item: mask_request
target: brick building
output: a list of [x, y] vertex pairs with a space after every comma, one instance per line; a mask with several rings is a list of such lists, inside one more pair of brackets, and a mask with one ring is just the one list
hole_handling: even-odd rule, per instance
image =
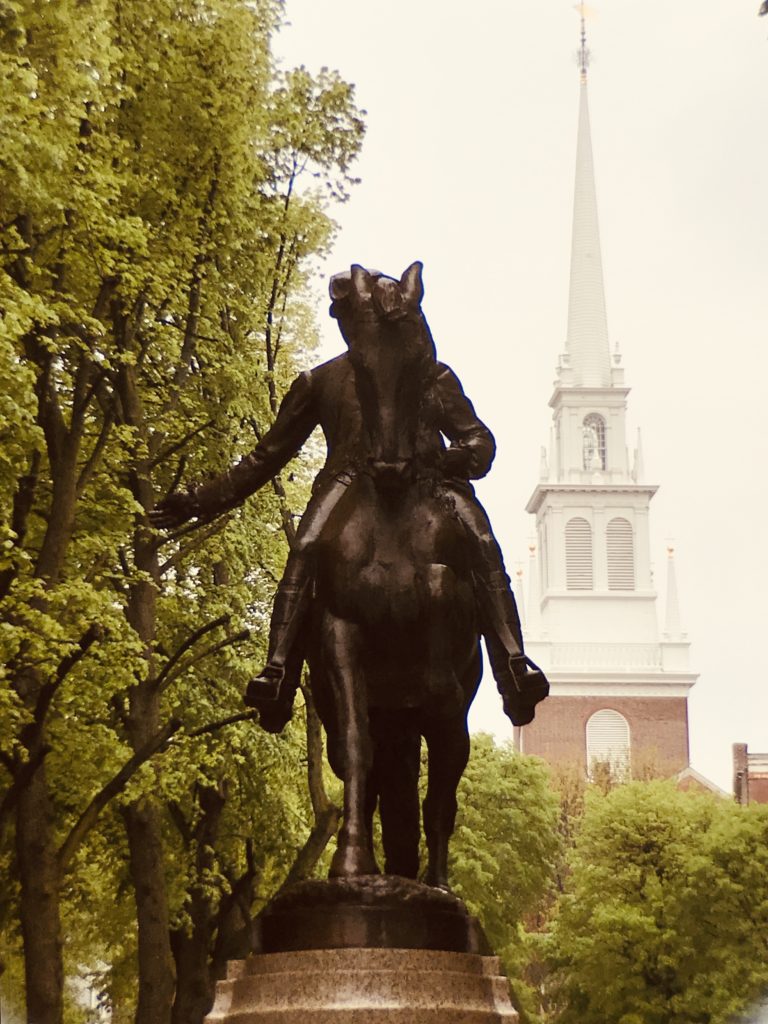
[[618, 350], [611, 352], [606, 317], [587, 93], [587, 53], [582, 25], [581, 76], [568, 321], [565, 351], [559, 358], [552, 397], [553, 425], [549, 449], [542, 449], [540, 478], [526, 509], [536, 517], [536, 540], [530, 544], [529, 589], [525, 620], [527, 653], [548, 672], [552, 696], [538, 709], [535, 721], [516, 733], [520, 750], [554, 761], [580, 761], [587, 769], [594, 758], [626, 765], [630, 760], [652, 762], [673, 774], [689, 764], [687, 694], [697, 678], [688, 665], [689, 642], [680, 625], [673, 548], [668, 547], [666, 608], [663, 629], [659, 630], [656, 592], [651, 567], [648, 506], [658, 487], [646, 481], [639, 434], [631, 458], [626, 435], [627, 388]]
[[739, 804], [746, 805], [750, 803], [768, 803], [768, 753], [750, 753], [747, 744], [737, 743], [733, 745], [733, 756], [734, 776], [733, 787], [735, 799]]

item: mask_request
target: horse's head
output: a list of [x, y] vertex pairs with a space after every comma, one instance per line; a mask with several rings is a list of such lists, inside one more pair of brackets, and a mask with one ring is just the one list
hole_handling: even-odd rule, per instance
[[429, 329], [421, 309], [423, 295], [422, 264], [415, 261], [398, 280], [353, 264], [348, 274], [338, 275], [331, 279], [332, 315], [336, 317], [349, 349], [364, 426], [369, 467], [378, 485], [387, 488], [398, 488], [410, 480], [422, 399], [435, 367], [435, 349]]

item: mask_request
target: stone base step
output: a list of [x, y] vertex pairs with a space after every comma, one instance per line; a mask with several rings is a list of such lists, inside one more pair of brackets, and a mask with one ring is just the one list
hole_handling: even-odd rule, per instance
[[443, 1009], [374, 1008], [367, 1007], [359, 1009], [344, 1008], [319, 1010], [293, 1009], [237, 1012], [224, 1017], [208, 1016], [206, 1022], [226, 1021], [226, 1024], [516, 1024], [519, 1016], [513, 1011], [465, 1010], [457, 1008]]
[[206, 1024], [514, 1024], [518, 1019], [510, 1001], [507, 980], [500, 972], [498, 958], [474, 954], [404, 949], [340, 949], [254, 955], [247, 960], [230, 964], [228, 978], [217, 985], [216, 1001]]

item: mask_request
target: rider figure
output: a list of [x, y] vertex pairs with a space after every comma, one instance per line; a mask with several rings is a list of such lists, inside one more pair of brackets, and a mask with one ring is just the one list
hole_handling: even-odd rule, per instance
[[[151, 519], [160, 527], [174, 526], [196, 516], [207, 519], [236, 506], [270, 479], [293, 457], [319, 423], [329, 445], [327, 458], [313, 485], [312, 496], [301, 519], [273, 605], [267, 664], [246, 690], [246, 703], [259, 709], [261, 724], [270, 731], [279, 731], [289, 719], [303, 659], [299, 635], [309, 600], [312, 582], [311, 552], [338, 500], [356, 474], [363, 422], [355, 389], [354, 371], [348, 352], [296, 377], [282, 402], [274, 424], [255, 448], [229, 471], [191, 491], [175, 493], [160, 504]], [[441, 493], [447, 496], [468, 536], [481, 630], [485, 637], [491, 665], [507, 714], [517, 726], [533, 719], [534, 705], [546, 695], [547, 683], [539, 671], [527, 672], [519, 618], [500, 550], [489, 521], [469, 481], [486, 475], [495, 456], [495, 442], [489, 430], [478, 418], [458, 379], [448, 366], [436, 361], [422, 404], [426, 427], [422, 432], [438, 472]], [[356, 324], [349, 298], [351, 276], [348, 271], [330, 278], [331, 316], [335, 318], [348, 347]], [[422, 294], [420, 262], [407, 269], [401, 279]], [[417, 329], [425, 333], [432, 352], [435, 346], [420, 310]], [[368, 271], [368, 281], [385, 277], [376, 271]], [[451, 441], [447, 450], [442, 436]]]

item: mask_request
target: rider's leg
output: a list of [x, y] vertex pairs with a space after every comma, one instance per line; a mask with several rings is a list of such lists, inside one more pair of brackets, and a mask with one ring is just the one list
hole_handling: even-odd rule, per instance
[[524, 654], [522, 632], [516, 604], [504, 565], [502, 554], [485, 511], [474, 496], [457, 489], [451, 491], [457, 514], [465, 527], [472, 542], [472, 563], [478, 586], [477, 597], [482, 631], [485, 638], [491, 669], [504, 703], [504, 709], [515, 725], [525, 725], [534, 718], [534, 706], [548, 694], [549, 686], [543, 674], [534, 665], [530, 672]]
[[285, 677], [289, 655], [304, 614], [307, 594], [311, 580], [307, 564], [308, 559], [305, 551], [297, 548], [290, 552], [285, 568], [273, 601], [269, 638], [267, 662], [261, 672], [249, 685], [247, 698], [275, 699]]
[[[458, 516], [469, 534], [472, 544], [472, 569], [480, 585], [478, 598], [484, 635], [489, 642], [489, 656], [493, 664], [500, 654], [506, 658], [519, 657], [523, 654], [523, 639], [518, 611], [504, 564], [501, 550], [494, 536], [487, 514], [476, 499], [459, 491], [451, 491], [452, 496]], [[496, 650], [496, 658], [490, 649], [492, 645]], [[508, 666], [503, 670], [508, 672]]]
[[[259, 675], [249, 683], [246, 693], [246, 704], [257, 707], [256, 701], [275, 700], [284, 688], [291, 691], [289, 698], [291, 702], [297, 686], [303, 658], [290, 656], [298, 637], [308, 605], [311, 580], [309, 565], [312, 549], [336, 504], [348, 485], [349, 478], [336, 478], [318, 490], [312, 497], [302, 518], [274, 599], [270, 627], [267, 663]], [[287, 674], [296, 675], [295, 679], [287, 679]]]

